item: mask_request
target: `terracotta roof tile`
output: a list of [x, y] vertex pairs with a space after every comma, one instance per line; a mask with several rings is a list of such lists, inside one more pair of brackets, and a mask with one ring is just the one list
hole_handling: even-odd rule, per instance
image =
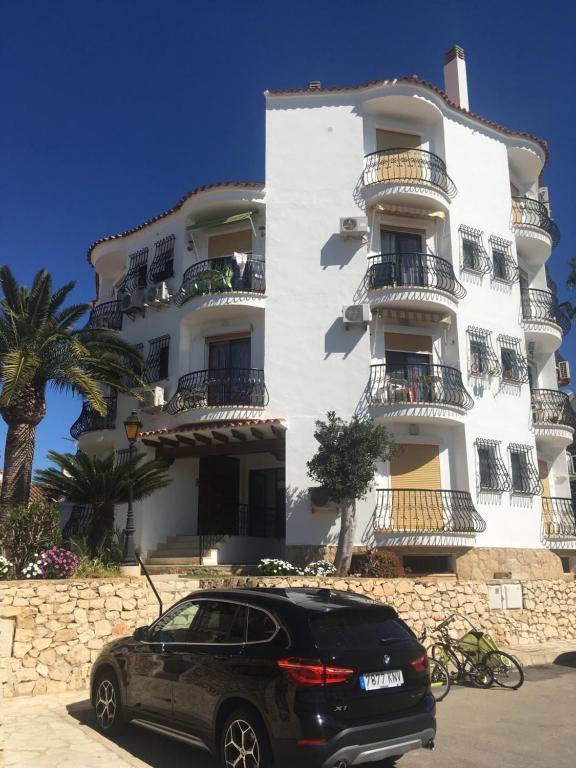
[[266, 419], [244, 419], [220, 420], [191, 423], [172, 428], [163, 428], [155, 430], [145, 431], [140, 433], [140, 438], [146, 438], [190, 431], [197, 431], [227, 428], [242, 426], [262, 426], [270, 424], [284, 424], [287, 419], [281, 418], [270, 418]]
[[119, 233], [100, 238], [92, 243], [89, 248], [87, 254], [87, 260], [91, 263], [91, 256], [95, 247], [102, 243], [113, 240], [120, 239], [141, 230], [159, 220], [166, 217], [179, 210], [187, 200], [206, 191], [222, 188], [231, 188], [263, 190], [265, 185], [261, 182], [249, 181], [235, 181], [233, 182], [221, 182], [199, 186], [179, 199], [176, 204], [169, 209], [134, 227]]

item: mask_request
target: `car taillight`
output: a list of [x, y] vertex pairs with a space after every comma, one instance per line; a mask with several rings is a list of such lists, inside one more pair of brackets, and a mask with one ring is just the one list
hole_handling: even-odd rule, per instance
[[341, 683], [346, 682], [354, 674], [354, 670], [326, 665], [320, 660], [293, 658], [278, 659], [277, 664], [287, 679], [299, 686], [313, 686], [317, 685]]
[[423, 654], [410, 662], [414, 670], [418, 672], [422, 672], [427, 671], [429, 665], [428, 658], [426, 653]]

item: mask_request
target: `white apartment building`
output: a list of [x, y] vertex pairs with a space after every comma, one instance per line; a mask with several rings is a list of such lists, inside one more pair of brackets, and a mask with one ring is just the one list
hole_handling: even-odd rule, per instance
[[[469, 111], [464, 53], [457, 45], [445, 56], [445, 91], [413, 76], [343, 88], [324, 88], [317, 82], [304, 89], [266, 92], [266, 183], [232, 182], [196, 188], [169, 210], [125, 232], [96, 241], [87, 254], [97, 274], [98, 296], [89, 322], [119, 328], [127, 340], [141, 348], [145, 357], [141, 450], [171, 460], [172, 486], [136, 506], [137, 542], [151, 565], [163, 566], [198, 562], [241, 564], [280, 554], [296, 562], [333, 554], [339, 531], [339, 511], [308, 478], [305, 464], [315, 451], [314, 424], [331, 409], [346, 420], [355, 414], [385, 424], [402, 448], [391, 461], [378, 464], [373, 490], [358, 505], [357, 547], [393, 547], [413, 574], [452, 571], [465, 577], [544, 576], [576, 569], [576, 530], [565, 452], [573, 438], [574, 412], [560, 386], [567, 384], [566, 365], [557, 366], [556, 353], [569, 326], [547, 277], [546, 265], [559, 236], [541, 180], [549, 151], [541, 139], [503, 127]], [[85, 405], [72, 431], [83, 451], [125, 450], [123, 420], [138, 403], [133, 397], [111, 397], [108, 417], [100, 418]]]

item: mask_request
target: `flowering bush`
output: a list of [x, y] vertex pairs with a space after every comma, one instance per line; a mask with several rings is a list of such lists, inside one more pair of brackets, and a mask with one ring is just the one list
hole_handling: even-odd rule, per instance
[[9, 561], [6, 557], [0, 555], [0, 580], [8, 578], [12, 567], [13, 563]]
[[41, 554], [41, 560], [40, 564], [42, 577], [47, 579], [56, 578], [68, 578], [74, 575], [78, 567], [79, 559], [76, 554], [62, 547], [54, 546]]
[[289, 575], [298, 576], [303, 575], [303, 572], [290, 563], [279, 559], [268, 559], [266, 558], [261, 560], [258, 566], [258, 573], [265, 576], [278, 576]]
[[27, 579], [35, 578], [43, 576], [42, 563], [42, 556], [39, 554], [34, 554], [32, 560], [26, 565], [22, 568], [21, 572], [21, 576]]
[[328, 561], [321, 560], [311, 563], [305, 567], [303, 574], [307, 576], [319, 576], [321, 577], [332, 576], [336, 574], [336, 567]]

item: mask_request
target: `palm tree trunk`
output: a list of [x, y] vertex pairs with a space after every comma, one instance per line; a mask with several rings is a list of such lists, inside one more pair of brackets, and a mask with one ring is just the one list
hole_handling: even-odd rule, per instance
[[3, 516], [2, 509], [20, 503], [28, 503], [31, 486], [36, 430], [36, 424], [25, 422], [8, 423], [8, 427], [5, 445], [4, 471], [0, 499], [0, 520]]
[[356, 526], [356, 501], [352, 499], [343, 502], [341, 516], [341, 525], [335, 561], [335, 565], [338, 575], [344, 576], [348, 574], [350, 568], [353, 551], [354, 541]]

